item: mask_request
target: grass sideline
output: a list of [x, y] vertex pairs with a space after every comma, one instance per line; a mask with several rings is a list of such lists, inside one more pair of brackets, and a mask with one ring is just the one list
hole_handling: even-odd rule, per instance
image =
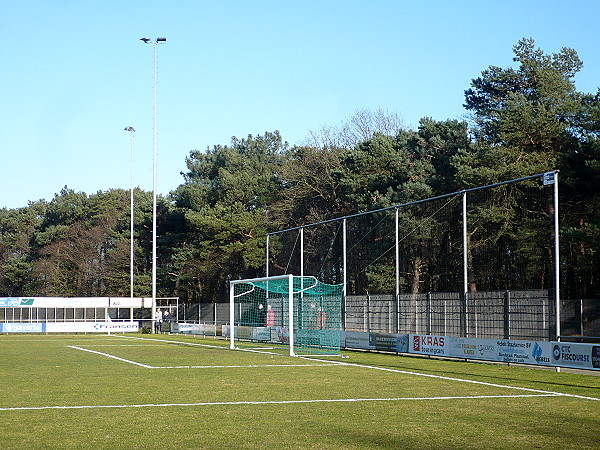
[[324, 361], [226, 349], [229, 342], [189, 336], [139, 335], [106, 336], [90, 335], [0, 335], [0, 420], [2, 448], [224, 448], [300, 448], [600, 448], [600, 376], [497, 365], [405, 357], [363, 352], [344, 352], [348, 358]]

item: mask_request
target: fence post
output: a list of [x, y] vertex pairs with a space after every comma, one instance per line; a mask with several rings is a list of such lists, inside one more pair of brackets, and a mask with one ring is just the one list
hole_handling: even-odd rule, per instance
[[342, 304], [342, 330], [346, 331], [347, 324], [346, 321], [347, 321], [346, 312], [347, 306], [346, 301], [346, 295], [343, 295]]
[[444, 334], [446, 337], [447, 333], [447, 301], [445, 297], [444, 299]]
[[393, 333], [393, 321], [392, 306], [391, 302], [388, 302], [388, 308], [387, 314], [388, 318], [387, 323], [387, 332], [389, 333]]
[[[583, 320], [584, 314], [583, 299], [580, 299], [580, 336], [583, 337], [584, 335], [584, 322]], [[583, 340], [580, 341], [583, 342]]]
[[366, 314], [366, 331], [369, 332], [371, 331], [371, 301], [370, 294], [367, 294], [367, 302], [366, 309], [367, 307]]
[[474, 330], [475, 338], [479, 338], [478, 331], [478, 322], [479, 316], [478, 318], [477, 303], [477, 298], [475, 295], [473, 298], [473, 314]]
[[431, 311], [431, 292], [428, 292], [426, 297], [427, 301], [427, 334], [430, 335], [432, 334]]
[[396, 331], [399, 335], [400, 331], [400, 296], [398, 293], [396, 296]]
[[511, 334], [510, 311], [510, 303], [511, 299], [510, 290], [505, 291], [504, 306], [504, 339], [510, 339]]
[[468, 326], [469, 328], [468, 313], [468, 293], [465, 291], [463, 294], [463, 313], [462, 317], [463, 325], [463, 336], [465, 337], [469, 337], [469, 333]]

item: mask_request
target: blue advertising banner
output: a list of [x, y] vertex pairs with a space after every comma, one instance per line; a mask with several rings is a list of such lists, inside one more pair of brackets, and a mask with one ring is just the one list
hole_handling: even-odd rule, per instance
[[5, 333], [46, 333], [46, 323], [0, 323], [0, 332]]
[[575, 343], [502, 339], [487, 339], [411, 334], [409, 341], [409, 353], [434, 356], [440, 356], [465, 359], [490, 361], [558, 367], [600, 370], [600, 345]]

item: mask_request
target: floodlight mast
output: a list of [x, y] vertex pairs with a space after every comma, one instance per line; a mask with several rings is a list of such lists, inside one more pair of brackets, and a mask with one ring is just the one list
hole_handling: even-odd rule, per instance
[[[153, 325], [155, 324], [156, 304], [156, 274], [157, 252], [157, 201], [157, 130], [157, 116], [156, 112], [157, 108], [157, 79], [156, 72], [157, 50], [158, 45], [166, 43], [166, 37], [157, 37], [154, 41], [148, 37], [144, 37], [140, 39], [146, 44], [152, 44], [154, 48], [154, 108], [153, 131], [153, 210], [152, 243], [152, 314], [151, 318]], [[155, 333], [155, 327], [152, 325], [152, 333]]]
[[131, 178], [130, 201], [130, 297], [133, 298], [134, 294], [134, 139], [135, 127], [129, 126], [123, 130], [130, 132], [131, 140]]

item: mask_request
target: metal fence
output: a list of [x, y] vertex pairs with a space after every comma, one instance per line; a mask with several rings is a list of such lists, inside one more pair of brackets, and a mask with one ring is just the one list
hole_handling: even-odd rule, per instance
[[[519, 291], [470, 292], [466, 299], [459, 293], [434, 293], [390, 295], [363, 295], [346, 297], [343, 309], [343, 329], [348, 330], [387, 333], [407, 333], [503, 339], [549, 340], [555, 338], [555, 303], [551, 290], [525, 290]], [[600, 336], [600, 300], [561, 300], [561, 310], [562, 338], [579, 339], [583, 337], [587, 339]], [[229, 318], [229, 304], [223, 303], [180, 305], [179, 320], [186, 316], [186, 321], [218, 325], [228, 324]]]
[[[458, 292], [387, 295], [365, 295], [347, 296], [343, 305], [343, 329], [349, 330], [383, 333], [407, 333], [487, 338], [547, 340], [555, 338], [555, 301], [552, 290], [509, 290], [504, 291], [469, 292], [466, 299]], [[112, 320], [138, 320], [142, 328], [151, 328], [152, 318], [149, 308], [73, 308], [0, 307], [0, 322], [32, 322], [93, 321], [104, 320], [108, 312]], [[561, 341], [600, 342], [600, 299], [562, 299], [560, 308], [561, 326]], [[160, 306], [169, 309], [176, 321], [209, 324], [219, 326], [229, 323], [229, 303], [179, 303]]]
[[555, 318], [555, 314], [548, 290], [539, 291], [509, 291], [469, 293], [467, 297], [458, 293], [445, 293], [401, 294], [395, 298], [391, 295], [363, 296], [350, 296], [346, 298], [345, 315], [345, 330], [352, 330], [390, 333], [406, 333], [440, 335], [486, 338], [523, 339], [547, 339], [553, 337]]
[[561, 300], [561, 340], [588, 342], [600, 342], [600, 299], [571, 299], [571, 300]]

